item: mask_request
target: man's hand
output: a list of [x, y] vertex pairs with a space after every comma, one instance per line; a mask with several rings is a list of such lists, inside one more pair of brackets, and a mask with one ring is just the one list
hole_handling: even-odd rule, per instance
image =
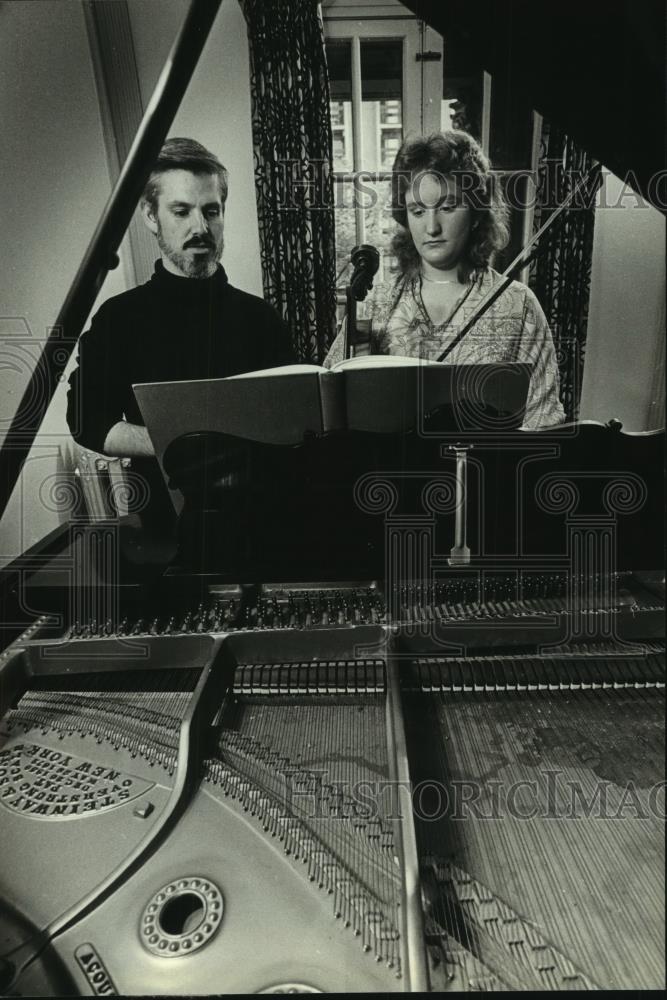
[[111, 427], [105, 439], [104, 446], [104, 453], [111, 456], [128, 457], [154, 457], [155, 452], [147, 430], [144, 426], [137, 425], [124, 421], [119, 421]]

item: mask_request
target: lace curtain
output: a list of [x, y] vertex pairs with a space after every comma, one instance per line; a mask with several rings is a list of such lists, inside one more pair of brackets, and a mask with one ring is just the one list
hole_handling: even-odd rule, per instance
[[290, 329], [297, 358], [304, 362], [321, 362], [335, 333], [335, 248], [333, 198], [332, 151], [329, 103], [329, 88], [322, 27], [315, 0], [240, 0], [248, 30], [250, 58], [253, 144], [262, 272], [265, 298], [278, 309]]
[[563, 132], [545, 121], [543, 126], [535, 217], [535, 231], [545, 222], [549, 215], [591, 170], [583, 191], [557, 221], [546, 239], [544, 250], [533, 263], [529, 281], [544, 310], [553, 334], [559, 363], [561, 398], [568, 421], [578, 418], [586, 343], [595, 211], [595, 196], [601, 182], [600, 166]]

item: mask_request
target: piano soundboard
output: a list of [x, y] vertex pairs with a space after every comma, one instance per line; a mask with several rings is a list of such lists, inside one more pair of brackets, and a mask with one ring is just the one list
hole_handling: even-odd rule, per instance
[[617, 574], [608, 607], [590, 599], [600, 581], [573, 581], [560, 573], [452, 573], [429, 587], [405, 586], [387, 592], [376, 582], [213, 586], [192, 603], [164, 592], [153, 606], [121, 608], [115, 620], [37, 621], [2, 655], [0, 780], [3, 991], [15, 995], [444, 991], [657, 988], [663, 983], [664, 658], [663, 595], [650, 574]]

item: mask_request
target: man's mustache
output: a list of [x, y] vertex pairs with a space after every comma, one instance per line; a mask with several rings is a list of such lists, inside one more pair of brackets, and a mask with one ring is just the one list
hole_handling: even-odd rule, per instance
[[215, 241], [208, 239], [191, 239], [184, 244], [184, 249], [204, 247], [205, 248], [215, 249]]

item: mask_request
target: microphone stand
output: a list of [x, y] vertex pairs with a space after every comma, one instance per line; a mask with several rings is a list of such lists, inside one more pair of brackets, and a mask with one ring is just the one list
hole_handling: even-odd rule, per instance
[[357, 334], [357, 326], [356, 307], [357, 301], [353, 291], [353, 286], [349, 284], [345, 288], [346, 300], [346, 320], [343, 337], [343, 358], [346, 360], [350, 358], [350, 349], [352, 344], [356, 344]]

